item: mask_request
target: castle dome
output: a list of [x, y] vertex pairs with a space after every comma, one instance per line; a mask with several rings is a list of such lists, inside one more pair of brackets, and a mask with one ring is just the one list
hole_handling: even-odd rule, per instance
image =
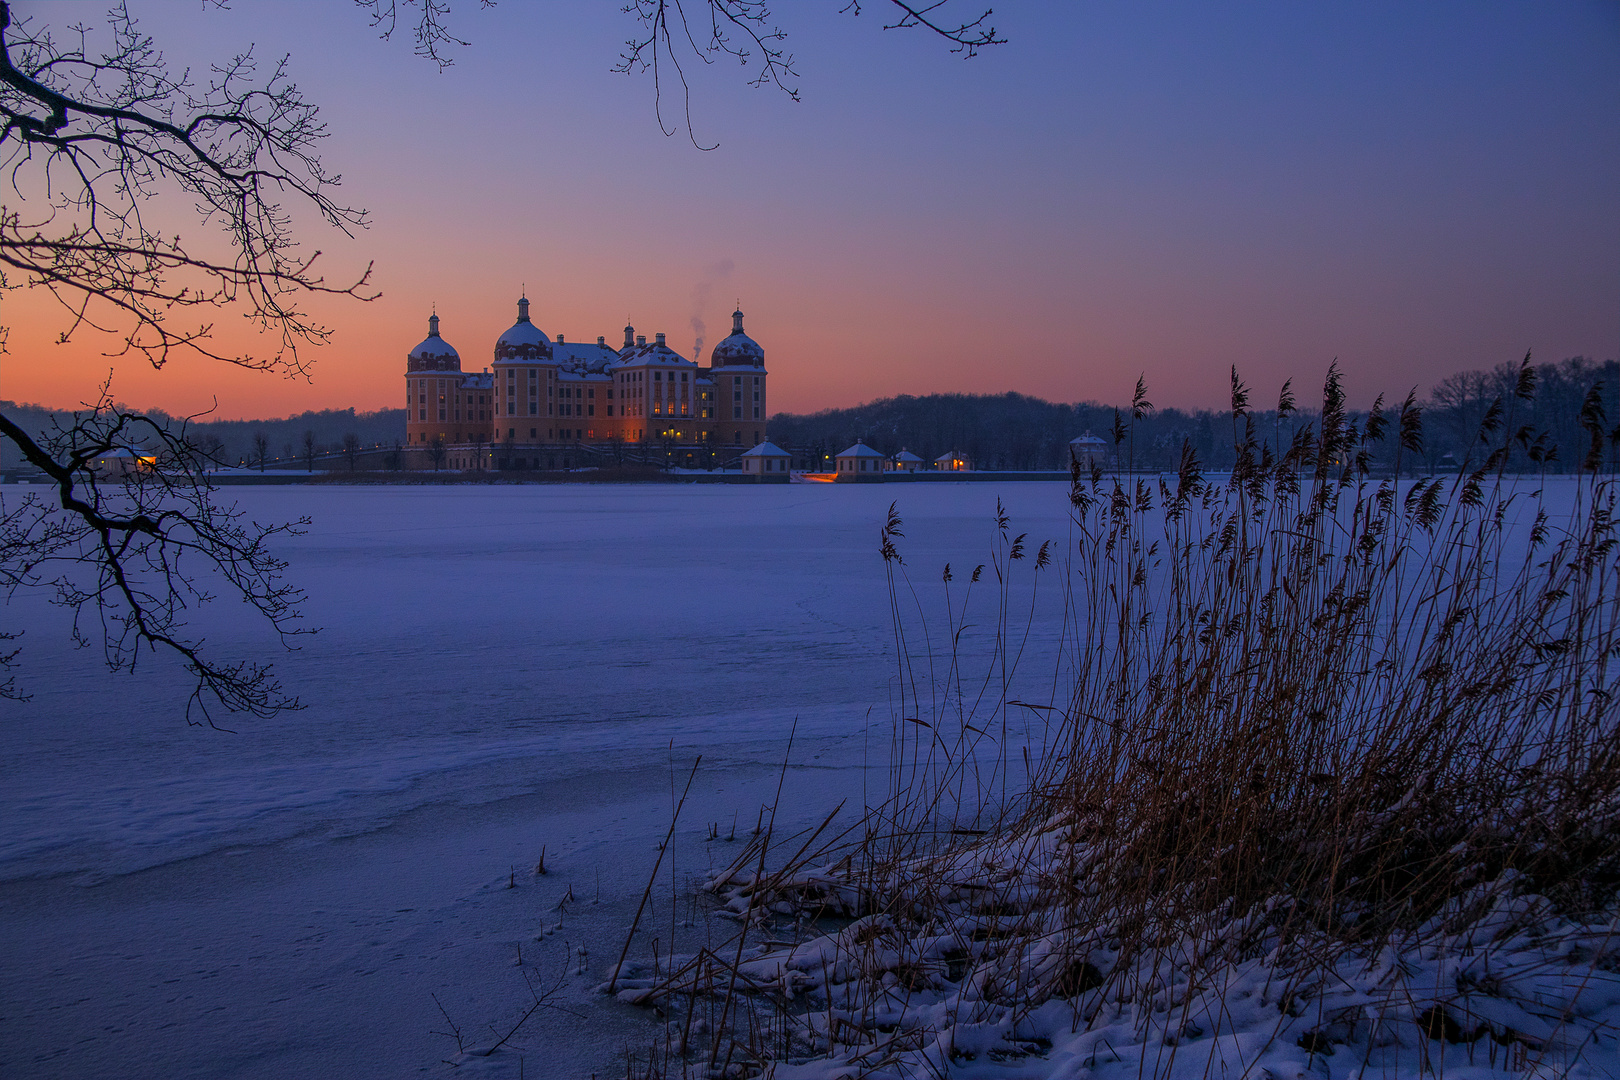
[[494, 356], [496, 362], [550, 361], [553, 354], [552, 344], [549, 338], [532, 323], [529, 314], [529, 302], [525, 296], [518, 301], [518, 321], [499, 337], [495, 345]]
[[714, 347], [711, 357], [712, 367], [733, 366], [763, 367], [764, 355], [763, 348], [743, 331], [743, 313], [739, 310], [733, 312], [733, 332]]
[[439, 318], [435, 313], [430, 316], [428, 337], [408, 353], [408, 370], [460, 370], [459, 353], [439, 335]]

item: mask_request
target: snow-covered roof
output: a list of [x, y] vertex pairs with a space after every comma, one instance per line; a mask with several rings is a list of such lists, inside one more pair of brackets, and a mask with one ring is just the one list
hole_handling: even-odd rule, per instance
[[918, 463], [922, 463], [923, 459], [907, 450], [903, 449], [895, 455], [893, 460], [897, 462]]
[[407, 358], [416, 360], [449, 358], [459, 361], [459, 355], [455, 349], [442, 339], [439, 334], [439, 319], [436, 313], [429, 317], [429, 336], [410, 351]]
[[867, 446], [861, 440], [852, 446], [835, 456], [839, 458], [853, 457], [858, 458], [871, 458], [882, 459], [885, 455]]
[[529, 316], [529, 302], [525, 296], [518, 301], [518, 321], [498, 338], [494, 352], [496, 362], [546, 361], [552, 359], [553, 350], [551, 340], [534, 325]]
[[967, 460], [967, 455], [958, 452], [952, 451], [943, 454], [934, 459], [936, 464], [941, 463], [950, 462], [954, 460]]
[[625, 367], [647, 365], [670, 365], [696, 368], [696, 363], [683, 357], [672, 349], [665, 342], [655, 340], [654, 342], [636, 345], [622, 352], [614, 366]]
[[1070, 441], [1070, 446], [1092, 448], [1104, 448], [1107, 444], [1103, 439], [1089, 432], [1087, 432]]
[[732, 366], [763, 367], [764, 352], [760, 345], [743, 332], [743, 314], [740, 309], [733, 312], [733, 324], [732, 333], [716, 345], [711, 354], [711, 362], [713, 367]]
[[494, 376], [488, 372], [463, 375], [462, 384], [463, 389], [493, 389]]
[[604, 343], [594, 342], [590, 343], [568, 342], [559, 340], [552, 343], [553, 357], [556, 363], [562, 366], [596, 372], [604, 371], [618, 360], [619, 352]]
[[741, 457], [791, 457], [792, 455], [770, 442], [766, 441], [752, 448], [741, 455]]

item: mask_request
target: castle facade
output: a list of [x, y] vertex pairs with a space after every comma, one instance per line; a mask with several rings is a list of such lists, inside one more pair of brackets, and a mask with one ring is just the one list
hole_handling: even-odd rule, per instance
[[644, 453], [656, 449], [666, 461], [681, 464], [720, 463], [763, 443], [768, 400], [763, 348], [743, 331], [743, 312], [734, 311], [732, 333], [713, 347], [708, 368], [673, 351], [659, 332], [651, 343], [627, 324], [621, 348], [608, 347], [603, 336], [588, 344], [549, 338], [531, 321], [527, 297], [518, 299], [518, 321], [495, 341], [492, 366], [480, 373], [463, 372], [458, 352], [440, 336], [438, 314], [430, 316], [428, 337], [408, 353], [406, 374], [407, 440], [414, 460], [429, 459], [435, 467], [545, 469], [586, 464], [629, 449]]

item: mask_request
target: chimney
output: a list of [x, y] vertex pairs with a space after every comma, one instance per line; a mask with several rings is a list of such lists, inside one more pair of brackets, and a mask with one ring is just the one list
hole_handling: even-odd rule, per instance
[[556, 336], [556, 342], [559, 344], [565, 344], [565, 339], [563, 333], [558, 333]]
[[598, 336], [597, 343], [599, 347], [605, 347], [605, 336]]
[[661, 332], [656, 334], [656, 345], [661, 346], [665, 346], [666, 342], [665, 337], [666, 339], [665, 333]]
[[636, 346], [645, 346], [646, 342], [645, 335], [636, 335]]

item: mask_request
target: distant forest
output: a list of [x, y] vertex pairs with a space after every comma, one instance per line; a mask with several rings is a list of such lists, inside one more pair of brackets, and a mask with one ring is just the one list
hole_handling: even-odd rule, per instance
[[[805, 415], [778, 413], [769, 420], [768, 437], [779, 446], [820, 456], [836, 454], [858, 440], [888, 455], [905, 448], [929, 461], [946, 452], [964, 452], [979, 470], [1066, 470], [1069, 441], [1089, 431], [1111, 444], [1116, 407], [1099, 403], [1059, 404], [1016, 393], [1000, 395], [937, 394], [921, 397], [906, 395]], [[1504, 364], [1488, 371], [1464, 371], [1445, 378], [1423, 399], [1424, 449], [1413, 467], [1427, 471], [1451, 469], [1467, 461], [1491, 402], [1500, 398], [1516, 432], [1527, 424], [1550, 462], [1533, 462], [1527, 446], [1516, 448], [1509, 469], [1577, 470], [1592, 441], [1581, 421], [1588, 392], [1597, 387], [1605, 444], [1605, 468], [1615, 468], [1615, 425], [1620, 422], [1620, 363], [1574, 358], [1535, 366], [1537, 394], [1532, 402], [1514, 400], [1519, 364]], [[1190, 443], [1205, 467], [1218, 470], [1233, 464], [1234, 428], [1230, 410], [1151, 409], [1137, 425], [1130, 445], [1117, 448], [1118, 465], [1161, 470], [1175, 468], [1184, 442]], [[1275, 393], [1253, 389], [1249, 418], [1260, 441], [1284, 446], [1300, 426], [1313, 424], [1319, 412], [1320, 387], [1293, 387], [1301, 409], [1279, 420]]]
[[[995, 470], [1066, 470], [1070, 440], [1089, 431], [1111, 443], [1116, 406], [1093, 402], [1063, 405], [1016, 393], [998, 395], [937, 394], [920, 397], [906, 395], [805, 415], [778, 413], [768, 420], [768, 438], [781, 447], [819, 456], [836, 454], [858, 440], [888, 455], [906, 448], [929, 461], [945, 452], [965, 452], [976, 468]], [[1528, 426], [1532, 440], [1540, 435], [1544, 464], [1533, 461], [1527, 447], [1518, 447], [1508, 467], [1566, 472], [1578, 469], [1592, 441], [1581, 417], [1588, 394], [1595, 386], [1601, 417], [1588, 410], [1588, 421], [1600, 424], [1606, 437], [1605, 467], [1616, 468], [1620, 414], [1620, 363], [1576, 358], [1536, 366], [1536, 396], [1530, 403], [1513, 399], [1519, 365], [1460, 372], [1440, 381], [1423, 401], [1424, 449], [1414, 467], [1428, 471], [1448, 469], [1468, 460], [1486, 412], [1497, 398], [1513, 410], [1513, 430]], [[362, 413], [349, 409], [308, 412], [284, 419], [192, 422], [188, 430], [195, 441], [208, 447], [217, 438], [216, 456], [230, 463], [255, 464], [255, 435], [264, 435], [271, 464], [301, 461], [306, 431], [312, 433], [318, 453], [339, 453], [350, 435], [361, 448], [392, 447], [404, 438], [405, 418], [402, 408]], [[1232, 465], [1234, 430], [1229, 410], [1151, 409], [1137, 425], [1131, 443], [1118, 449], [1118, 464], [1148, 469], [1173, 469], [1184, 441], [1191, 444], [1206, 467], [1218, 470]], [[1261, 441], [1284, 445], [1299, 426], [1314, 423], [1320, 388], [1294, 387], [1301, 409], [1279, 420], [1277, 410], [1257, 407], [1276, 399], [1255, 387], [1249, 416]], [[67, 412], [0, 401], [0, 407], [33, 434], [41, 434]], [[4, 441], [2, 465], [17, 466], [14, 447]], [[179, 421], [156, 411], [147, 414], [176, 426]]]
[[[186, 428], [195, 444], [212, 448], [217, 458], [230, 464], [255, 464], [254, 435], [264, 435], [272, 467], [279, 457], [289, 468], [302, 459], [306, 432], [313, 433], [317, 454], [342, 452], [346, 436], [353, 435], [361, 448], [392, 447], [403, 440], [405, 431], [405, 410], [387, 409], [361, 414], [352, 409], [312, 411], [284, 419], [193, 421]], [[34, 436], [47, 435], [52, 424], [68, 418], [70, 412], [0, 401], [0, 410]], [[7, 441], [0, 441], [0, 463], [9, 468], [18, 465], [15, 448]], [[177, 429], [181, 420], [159, 410], [151, 410], [144, 414]], [[210, 440], [218, 439], [217, 449]]]

